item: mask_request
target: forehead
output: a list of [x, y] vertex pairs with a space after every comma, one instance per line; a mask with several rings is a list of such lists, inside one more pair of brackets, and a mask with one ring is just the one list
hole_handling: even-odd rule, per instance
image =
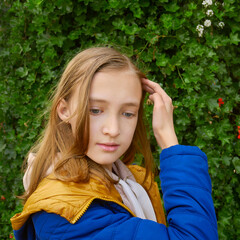
[[90, 92], [90, 100], [103, 100], [107, 102], [113, 102], [124, 103], [125, 101], [129, 102], [140, 103], [142, 95], [142, 89], [141, 82], [138, 76], [134, 72], [130, 70], [126, 70], [118, 71], [110, 70], [112, 71], [103, 71], [96, 73], [92, 81]]

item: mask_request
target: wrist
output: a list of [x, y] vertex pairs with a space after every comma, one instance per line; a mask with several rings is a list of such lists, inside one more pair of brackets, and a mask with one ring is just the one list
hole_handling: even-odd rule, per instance
[[168, 148], [172, 146], [180, 144], [179, 143], [176, 135], [175, 133], [173, 134], [156, 134], [155, 137], [157, 141], [158, 144], [162, 150]]

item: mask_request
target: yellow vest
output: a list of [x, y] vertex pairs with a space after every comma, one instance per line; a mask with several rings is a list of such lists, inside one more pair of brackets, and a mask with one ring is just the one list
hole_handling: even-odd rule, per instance
[[[134, 213], [122, 203], [121, 196], [115, 188], [113, 184], [111, 185], [110, 190], [104, 185], [92, 177], [88, 183], [81, 183], [65, 182], [54, 179], [54, 176], [51, 174], [40, 182], [37, 188], [29, 198], [25, 204], [22, 212], [17, 214], [10, 219], [14, 230], [19, 230], [27, 220], [31, 214], [44, 210], [49, 213], [54, 213], [60, 215], [73, 224], [77, 222], [86, 211], [94, 199], [99, 199], [116, 203], [124, 208], [134, 216]], [[162, 205], [157, 183], [155, 182], [151, 183], [151, 176], [142, 185], [145, 175], [145, 169], [136, 165], [127, 166], [134, 176], [137, 182], [143, 186], [147, 192], [154, 208], [158, 223], [162, 223], [166, 225], [165, 214]]]

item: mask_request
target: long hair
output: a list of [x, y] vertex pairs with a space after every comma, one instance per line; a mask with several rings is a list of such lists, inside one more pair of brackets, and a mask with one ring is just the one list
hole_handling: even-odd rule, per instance
[[[54, 165], [53, 172], [55, 177], [62, 181], [83, 182], [87, 182], [90, 177], [101, 179], [108, 186], [114, 181], [108, 176], [103, 167], [86, 156], [89, 140], [89, 98], [91, 83], [94, 76], [97, 72], [104, 70], [131, 70], [135, 73], [139, 80], [145, 76], [130, 60], [129, 58], [112, 48], [104, 47], [94, 47], [83, 51], [77, 54], [68, 64], [53, 95], [52, 104], [47, 125], [41, 137], [28, 153], [35, 153], [35, 158], [31, 166], [31, 174], [28, 179], [30, 183], [28, 188], [21, 198], [26, 201], [35, 190], [42, 179], [47, 176], [47, 172], [50, 167]], [[143, 104], [145, 93], [143, 90], [139, 111], [137, 124], [133, 139], [128, 149], [122, 157], [122, 161], [126, 164], [131, 164], [134, 160], [135, 154], [139, 153], [143, 155], [146, 172], [145, 179], [152, 172], [153, 166], [153, 159], [143, 118]], [[73, 135], [70, 124], [60, 119], [57, 113], [57, 109], [59, 102], [64, 99], [67, 103], [78, 86], [79, 86], [78, 101], [78, 105], [76, 110], [73, 114], [77, 119], [77, 125]]]

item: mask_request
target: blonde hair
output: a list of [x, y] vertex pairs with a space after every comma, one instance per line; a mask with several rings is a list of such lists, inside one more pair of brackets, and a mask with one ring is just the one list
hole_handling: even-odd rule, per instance
[[[35, 158], [31, 167], [31, 172], [29, 188], [22, 196], [23, 200], [27, 200], [29, 196], [33, 193], [42, 179], [46, 177], [47, 171], [51, 166], [54, 166], [54, 174], [56, 178], [63, 181], [81, 182], [87, 182], [90, 177], [97, 178], [103, 180], [108, 187], [113, 181], [105, 171], [103, 167], [99, 165], [86, 156], [86, 152], [88, 148], [89, 136], [89, 98], [91, 83], [94, 76], [97, 72], [104, 70], [122, 70], [129, 69], [135, 72], [140, 79], [146, 76], [131, 62], [129, 58], [112, 48], [104, 47], [93, 47], [85, 50], [77, 54], [68, 64], [55, 91], [50, 111], [49, 120], [42, 136], [30, 151], [36, 153]], [[145, 93], [143, 90], [142, 99], [140, 105], [138, 116], [138, 121], [132, 142], [125, 154], [122, 156], [122, 160], [125, 164], [129, 164], [133, 162], [136, 153], [140, 153], [143, 155], [146, 172], [145, 179], [153, 171], [153, 159], [143, 119], [143, 104]], [[63, 99], [68, 102], [77, 86], [80, 86], [77, 109], [74, 114], [77, 118], [77, 122], [74, 137], [72, 132], [71, 125], [61, 120], [57, 113], [57, 109], [59, 102]]]

